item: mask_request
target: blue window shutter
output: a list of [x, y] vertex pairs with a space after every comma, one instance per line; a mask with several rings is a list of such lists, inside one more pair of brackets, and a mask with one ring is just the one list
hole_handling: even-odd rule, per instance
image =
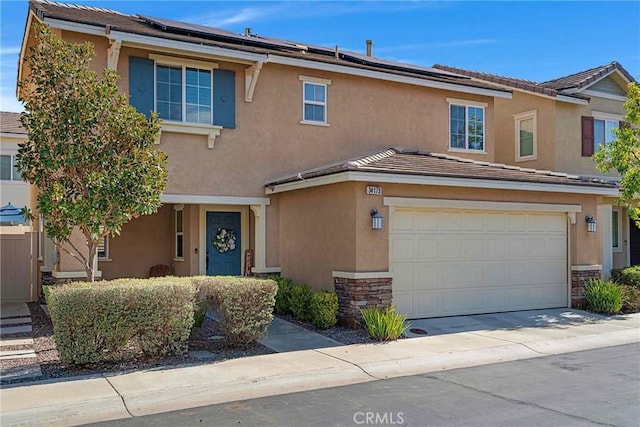
[[136, 57], [129, 57], [129, 82], [130, 104], [140, 112], [149, 117], [151, 111], [155, 110], [154, 101], [154, 61], [149, 59]]
[[213, 107], [213, 124], [228, 128], [235, 128], [235, 72], [226, 70], [214, 70], [213, 83], [214, 98]]

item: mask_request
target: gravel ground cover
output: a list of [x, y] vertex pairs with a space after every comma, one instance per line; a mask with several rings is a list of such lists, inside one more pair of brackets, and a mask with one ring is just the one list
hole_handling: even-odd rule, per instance
[[[189, 352], [207, 351], [212, 354], [205, 362], [200, 358], [188, 354], [181, 356], [172, 356], [157, 360], [147, 360], [142, 357], [134, 360], [120, 363], [104, 363], [82, 367], [66, 365], [60, 361], [53, 336], [53, 328], [50, 318], [40, 304], [32, 303], [28, 304], [31, 314], [33, 332], [11, 336], [14, 337], [33, 338], [34, 345], [3, 347], [3, 350], [17, 350], [34, 349], [37, 358], [4, 360], [0, 361], [0, 368], [14, 368], [40, 365], [42, 377], [24, 379], [0, 378], [0, 385], [39, 380], [61, 378], [83, 375], [114, 373], [123, 373], [146, 369], [165, 369], [211, 363], [242, 357], [275, 353], [270, 349], [260, 344], [248, 349], [235, 349], [227, 346], [225, 340], [220, 338], [223, 334], [219, 323], [207, 317], [201, 328], [195, 328], [188, 342]], [[318, 329], [310, 323], [301, 322], [290, 316], [280, 316], [282, 319], [333, 339], [346, 345], [376, 342], [369, 338], [364, 329], [353, 330], [342, 326], [335, 326], [327, 330]]]

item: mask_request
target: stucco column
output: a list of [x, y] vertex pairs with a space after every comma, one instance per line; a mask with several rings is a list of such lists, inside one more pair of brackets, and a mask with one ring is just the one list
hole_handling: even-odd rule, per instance
[[258, 272], [264, 272], [266, 265], [266, 205], [262, 204], [260, 205], [251, 205], [250, 207], [254, 215], [255, 221], [255, 249], [254, 260], [255, 264], [254, 269]]
[[607, 204], [597, 206], [598, 230], [601, 236], [602, 254], [602, 277], [608, 279], [610, 276], [610, 271], [613, 266], [612, 230], [612, 206]]

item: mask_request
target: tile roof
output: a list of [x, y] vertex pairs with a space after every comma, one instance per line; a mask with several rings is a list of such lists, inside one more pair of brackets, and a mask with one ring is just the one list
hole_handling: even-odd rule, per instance
[[216, 28], [179, 22], [167, 19], [125, 14], [113, 10], [81, 5], [73, 5], [45, 0], [31, 0], [30, 5], [31, 9], [41, 20], [49, 18], [102, 27], [123, 32], [203, 45], [238, 50], [258, 54], [271, 54], [387, 73], [469, 87], [485, 89], [510, 93], [510, 90], [485, 82], [474, 81], [470, 78], [441, 70], [381, 59], [339, 49], [337, 59], [335, 49], [266, 37], [253, 34], [249, 35], [237, 34]]
[[631, 82], [636, 81], [619, 63], [615, 61], [609, 64], [600, 66], [587, 70], [541, 83], [545, 87], [558, 90], [577, 89], [581, 89], [591, 84], [608, 75], [615, 70], [619, 71]]
[[277, 185], [350, 171], [423, 176], [491, 180], [559, 185], [569, 185], [595, 187], [606, 189], [618, 187], [616, 182], [594, 178], [590, 178], [545, 170], [538, 170], [472, 160], [438, 153], [412, 151], [395, 148], [388, 149], [371, 155], [302, 172], [274, 180], [266, 183], [265, 187], [272, 187]]
[[22, 134], [26, 135], [27, 133], [26, 129], [21, 125], [20, 119], [21, 113], [7, 112], [0, 112], [0, 133], [9, 133]]
[[435, 64], [433, 68], [458, 74], [488, 82], [542, 94], [554, 97], [560, 95], [568, 96], [581, 99], [589, 99], [589, 97], [574, 93], [575, 91], [587, 87], [616, 70], [620, 71], [629, 81], [634, 82], [635, 80], [619, 63], [615, 61], [609, 64], [596, 67], [566, 76], [544, 82], [536, 82], [469, 70], [439, 64]]

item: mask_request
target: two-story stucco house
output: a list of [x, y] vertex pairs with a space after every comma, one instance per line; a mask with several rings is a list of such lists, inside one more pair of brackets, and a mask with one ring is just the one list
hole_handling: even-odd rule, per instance
[[[598, 216], [598, 207], [619, 192], [614, 184], [560, 173], [506, 165], [497, 149], [503, 136], [496, 133], [496, 104], [514, 99], [513, 89], [440, 70], [386, 61], [369, 55], [273, 39], [249, 33], [240, 35], [213, 28], [95, 8], [32, 1], [25, 34], [22, 57], [33, 42], [34, 23], [43, 22], [66, 41], [91, 41], [97, 50], [94, 69], [116, 68], [121, 77], [120, 88], [140, 112], [157, 111], [164, 120], [158, 148], [168, 154], [169, 181], [159, 213], [135, 219], [124, 227], [121, 235], [106, 241], [98, 264], [103, 278], [149, 275], [151, 265], [166, 264], [178, 275], [209, 274], [280, 274], [319, 288], [338, 291], [342, 319], [354, 320], [363, 306], [393, 304], [410, 318], [570, 306], [584, 277], [601, 274], [600, 232], [589, 232], [585, 216]], [[60, 279], [85, 276], [83, 269], [72, 259], [61, 253], [53, 274]]]
[[[495, 103], [496, 161], [540, 169], [564, 171], [570, 174], [603, 179], [616, 179], [616, 173], [605, 175], [596, 169], [592, 156], [599, 146], [616, 139], [611, 130], [624, 124], [624, 105], [628, 84], [636, 81], [618, 62], [608, 64], [542, 83], [527, 81], [435, 64], [435, 68], [467, 76], [478, 82], [490, 82], [513, 90], [513, 98], [508, 100], [497, 99]], [[616, 199], [604, 198], [595, 217], [602, 240], [603, 274], [607, 277], [611, 268], [640, 264], [640, 229], [628, 217], [625, 209], [615, 205]]]

